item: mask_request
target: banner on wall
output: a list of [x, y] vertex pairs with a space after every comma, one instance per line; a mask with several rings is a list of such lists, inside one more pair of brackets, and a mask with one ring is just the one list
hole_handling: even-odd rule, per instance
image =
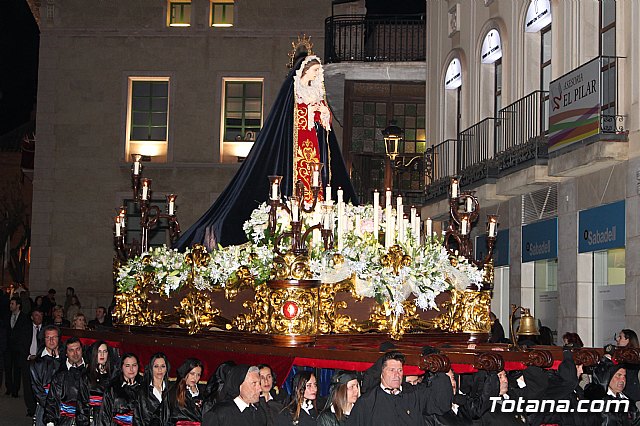
[[552, 152], [599, 133], [600, 101], [600, 58], [596, 58], [550, 83], [549, 122], [549, 129], [548, 134], [549, 142], [548, 151]]
[[625, 223], [625, 200], [620, 201], [579, 212], [578, 243], [578, 252], [582, 253], [605, 250], [624, 247], [625, 243], [626, 230]]
[[523, 226], [522, 229], [522, 262], [528, 262], [532, 261], [557, 258], [557, 218], [551, 219]]
[[[509, 265], [509, 230], [507, 229], [498, 231], [493, 253], [494, 265], [496, 267]], [[475, 254], [476, 260], [483, 260], [488, 251], [487, 244], [487, 239], [486, 235], [481, 235], [475, 238]]]

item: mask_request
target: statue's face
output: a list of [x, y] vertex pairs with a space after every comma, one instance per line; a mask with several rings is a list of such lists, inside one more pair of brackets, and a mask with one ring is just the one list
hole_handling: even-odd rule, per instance
[[304, 79], [308, 81], [312, 81], [316, 79], [320, 73], [321, 68], [320, 64], [313, 64], [303, 75]]

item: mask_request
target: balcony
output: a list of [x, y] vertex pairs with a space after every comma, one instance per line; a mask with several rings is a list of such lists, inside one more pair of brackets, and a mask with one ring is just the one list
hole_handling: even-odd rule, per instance
[[325, 19], [325, 63], [332, 63], [356, 61], [365, 62], [413, 62], [426, 60], [426, 48], [425, 15], [379, 16], [351, 15], [337, 15]]
[[[583, 175], [627, 160], [628, 133], [624, 115], [619, 114], [618, 76], [621, 57], [598, 57], [551, 83], [551, 92], [535, 91], [499, 111], [496, 118], [487, 118], [459, 133], [458, 139], [449, 139], [427, 149], [425, 162], [427, 181], [424, 198], [435, 202], [446, 198], [450, 177], [460, 176], [461, 185], [471, 188], [479, 188], [486, 184], [495, 183], [495, 189], [482, 188], [490, 198], [508, 197], [533, 191], [568, 177]], [[586, 88], [576, 85], [569, 90], [563, 89], [565, 81], [587, 84]], [[570, 108], [557, 112], [559, 102]]]

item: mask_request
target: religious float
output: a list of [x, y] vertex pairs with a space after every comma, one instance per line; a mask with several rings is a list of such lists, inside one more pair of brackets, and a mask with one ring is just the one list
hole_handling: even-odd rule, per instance
[[[521, 369], [530, 364], [553, 369], [562, 359], [561, 347], [542, 347], [524, 351], [516, 344], [487, 344], [491, 325], [489, 317], [493, 279], [493, 250], [497, 237], [498, 217], [487, 217], [487, 256], [476, 261], [470, 235], [480, 218], [480, 204], [472, 191], [461, 191], [458, 179], [452, 179], [449, 196], [450, 216], [447, 227], [435, 234], [430, 218], [423, 222], [415, 208], [405, 208], [401, 196], [393, 197], [391, 190], [373, 194], [373, 205], [358, 205], [345, 200], [345, 191], [353, 190], [345, 172], [339, 185], [341, 158], [333, 146], [319, 58], [307, 55], [290, 74], [276, 102], [284, 101], [283, 117], [291, 116], [293, 131], [293, 171], [286, 166], [287, 175], [265, 174], [264, 165], [278, 149], [266, 144], [284, 137], [282, 127], [266, 124], [233, 181], [208, 212], [179, 240], [193, 243], [195, 234], [205, 243], [188, 244], [181, 250], [164, 246], [149, 248], [149, 233], [164, 220], [173, 245], [180, 236], [175, 194], [167, 195], [165, 212], [152, 202], [151, 180], [143, 177], [143, 155], [134, 155], [131, 176], [133, 196], [140, 219], [139, 239], [127, 237], [126, 208], [120, 208], [114, 222], [115, 333], [100, 333], [114, 345], [144, 356], [170, 347], [174, 364], [191, 355], [203, 359], [208, 374], [226, 359], [249, 363], [269, 362], [283, 380], [292, 365], [364, 370], [379, 358], [379, 344], [390, 339], [407, 355], [406, 374], [416, 374], [421, 370], [469, 372], [484, 370]], [[212, 235], [233, 227], [223, 221], [252, 205], [248, 200], [261, 200], [244, 217], [244, 224], [238, 225], [238, 217], [232, 217], [234, 225], [242, 227], [247, 242], [222, 246]], [[536, 323], [525, 308], [512, 306], [510, 326], [521, 311], [520, 328], [511, 335], [537, 335]], [[585, 365], [595, 365], [602, 351], [581, 348], [573, 356]], [[622, 351], [615, 356], [628, 361], [640, 360], [639, 353]], [[300, 89], [297, 85], [314, 66], [313, 78]], [[93, 332], [73, 331], [77, 335], [91, 340]], [[314, 87], [318, 98], [314, 103], [309, 97]], [[384, 137], [397, 144], [398, 134]], [[291, 165], [291, 157], [277, 160]], [[294, 49], [307, 42], [299, 39]]]

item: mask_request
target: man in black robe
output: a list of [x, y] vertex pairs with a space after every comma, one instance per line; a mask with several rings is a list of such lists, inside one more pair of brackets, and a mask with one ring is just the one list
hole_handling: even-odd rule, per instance
[[43, 418], [47, 395], [49, 391], [51, 381], [54, 374], [59, 370], [60, 366], [65, 360], [60, 356], [59, 343], [59, 337], [60, 331], [57, 326], [49, 325], [44, 328], [44, 346], [30, 367], [31, 385], [37, 404], [35, 412], [35, 426], [44, 426], [44, 422]]
[[259, 369], [256, 366], [238, 365], [231, 368], [224, 386], [224, 395], [226, 395], [226, 399], [215, 406], [211, 411], [204, 413], [202, 426], [263, 426], [267, 425], [267, 417], [265, 412], [258, 404], [261, 390], [260, 383]]
[[423, 413], [442, 415], [451, 409], [453, 393], [450, 379], [443, 373], [436, 373], [429, 383], [422, 383], [403, 390], [403, 367], [405, 360], [404, 355], [397, 351], [389, 351], [382, 358], [382, 371], [380, 377], [380, 384], [374, 387], [357, 400], [346, 425], [363, 426], [394, 426], [398, 425], [417, 426], [424, 424]]

